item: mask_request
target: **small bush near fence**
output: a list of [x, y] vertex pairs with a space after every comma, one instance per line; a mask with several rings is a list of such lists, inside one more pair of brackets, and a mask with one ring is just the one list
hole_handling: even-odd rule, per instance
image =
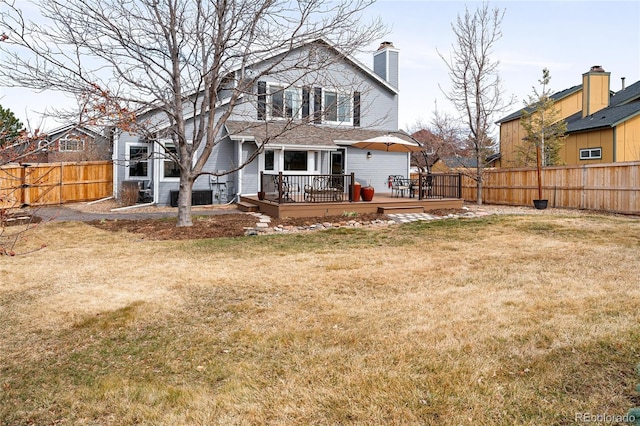
[[129, 206], [134, 205], [137, 203], [139, 195], [139, 188], [137, 182], [123, 182], [119, 194], [118, 199], [118, 203], [123, 206]]

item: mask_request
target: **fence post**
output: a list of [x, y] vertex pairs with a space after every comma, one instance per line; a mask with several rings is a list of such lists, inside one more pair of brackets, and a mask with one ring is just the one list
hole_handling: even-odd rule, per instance
[[587, 192], [586, 188], [587, 174], [587, 170], [586, 165], [582, 167], [581, 181], [581, 185], [582, 189], [581, 194], [580, 209], [585, 209], [586, 201], [586, 194]]
[[457, 198], [461, 198], [462, 196], [462, 173], [458, 173], [458, 194]]
[[283, 188], [283, 173], [281, 170], [278, 174], [278, 204], [282, 204]]
[[349, 201], [351, 202], [356, 201], [357, 197], [355, 193], [355, 174], [353, 171], [350, 175], [350, 185], [347, 187], [350, 188], [349, 193]]
[[[63, 169], [64, 165], [63, 162], [60, 162], [60, 184], [59, 199], [59, 203], [60, 205], [64, 203], [63, 199], [64, 195], [63, 188], [63, 174], [64, 170]], [[83, 177], [86, 181], [86, 175], [83, 175]]]
[[23, 208], [29, 205], [30, 198], [27, 190], [29, 186], [26, 182], [27, 173], [27, 169], [30, 165], [27, 163], [23, 163], [22, 165], [20, 179], [20, 190], [21, 188], [20, 197], [20, 208]]

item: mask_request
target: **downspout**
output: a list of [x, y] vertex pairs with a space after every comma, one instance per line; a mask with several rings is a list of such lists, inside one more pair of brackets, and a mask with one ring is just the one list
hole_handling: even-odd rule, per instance
[[614, 163], [617, 162], [617, 127], [614, 126], [613, 128], [613, 132], [612, 151], [613, 161]]
[[118, 190], [118, 167], [119, 169], [118, 163], [119, 141], [119, 133], [116, 131], [114, 131], [112, 147], [113, 151], [112, 153], [113, 181], [112, 190], [113, 188], [113, 198], [117, 198]]
[[[238, 178], [236, 194], [234, 195], [238, 198], [238, 202], [240, 196], [243, 192], [242, 184], [243, 178], [243, 172], [244, 168], [240, 168], [237, 175]], [[242, 159], [242, 148], [245, 141], [243, 137], [241, 140], [237, 142], [237, 152], [238, 164], [241, 164], [243, 160]]]
[[151, 162], [153, 169], [152, 173], [153, 177], [153, 203], [157, 205], [159, 204], [159, 186], [160, 168], [157, 163], [160, 156], [156, 155], [159, 151], [159, 145], [157, 141], [158, 140], [154, 140], [152, 147], [153, 148], [152, 157], [152, 161]]

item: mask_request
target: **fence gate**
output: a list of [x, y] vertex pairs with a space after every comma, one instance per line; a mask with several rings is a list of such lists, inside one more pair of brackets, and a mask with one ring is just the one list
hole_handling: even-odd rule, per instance
[[29, 206], [60, 204], [68, 202], [91, 201], [112, 195], [113, 187], [112, 177], [113, 173], [111, 161], [102, 162], [62, 163], [47, 163], [12, 165], [0, 167], [0, 208], [21, 208]]

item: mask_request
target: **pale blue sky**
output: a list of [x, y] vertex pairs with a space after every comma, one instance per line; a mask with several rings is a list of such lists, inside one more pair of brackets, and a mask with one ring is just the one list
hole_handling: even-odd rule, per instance
[[[621, 77], [626, 77], [626, 86], [640, 79], [640, 1], [514, 1], [489, 2], [491, 8], [497, 7], [506, 11], [502, 25], [503, 38], [497, 43], [492, 57], [500, 62], [500, 71], [506, 97], [516, 96], [517, 100], [510, 112], [520, 108], [540, 78], [544, 67], [551, 71], [551, 90], [559, 91], [581, 83], [581, 76], [594, 65], [600, 65], [611, 74], [611, 90], [621, 90]], [[407, 128], [420, 119], [429, 122], [437, 99], [439, 109], [452, 112], [439, 86], [448, 91], [450, 84], [446, 67], [436, 50], [447, 56], [455, 40], [451, 28], [458, 15], [464, 14], [465, 5], [472, 11], [483, 5], [479, 1], [405, 1], [379, 0], [370, 11], [372, 15], [381, 17], [390, 26], [390, 34], [385, 38], [400, 49], [400, 128]], [[361, 55], [360, 60], [371, 67], [372, 60]]]
[[[518, 109], [537, 83], [545, 66], [551, 70], [551, 90], [559, 91], [581, 83], [581, 75], [595, 65], [600, 65], [611, 74], [611, 89], [617, 92], [621, 87], [621, 77], [626, 77], [626, 86], [640, 80], [640, 1], [513, 1], [489, 2], [490, 6], [507, 10], [502, 25], [503, 37], [496, 45], [493, 58], [500, 61], [500, 71], [506, 97], [516, 96], [517, 101], [510, 111]], [[380, 16], [391, 30], [384, 40], [392, 41], [400, 51], [400, 127], [406, 129], [419, 120], [427, 122], [431, 119], [436, 99], [440, 110], [454, 113], [438, 86], [448, 91], [450, 85], [446, 67], [438, 55], [436, 49], [447, 56], [454, 40], [450, 25], [467, 7], [473, 11], [483, 3], [476, 1], [406, 1], [380, 0], [367, 12], [371, 16]], [[40, 125], [38, 112], [65, 100], [58, 95], [33, 94], [25, 90], [0, 88], [0, 104], [10, 109], [24, 122], [28, 116], [32, 125]], [[372, 66], [372, 53], [367, 51], [357, 58], [367, 66]], [[57, 123], [47, 121], [43, 128], [56, 127]], [[378, 48], [376, 44], [371, 46], [372, 51]]]

